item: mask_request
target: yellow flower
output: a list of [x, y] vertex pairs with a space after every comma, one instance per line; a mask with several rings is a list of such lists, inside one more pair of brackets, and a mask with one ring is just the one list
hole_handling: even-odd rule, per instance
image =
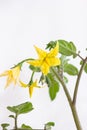
[[30, 60], [26, 62], [30, 64], [41, 68], [42, 73], [46, 75], [48, 73], [51, 66], [55, 66], [60, 65], [60, 59], [56, 57], [58, 53], [59, 49], [59, 47], [58, 43], [57, 43], [55, 48], [53, 49], [51, 49], [51, 51], [47, 53], [47, 52], [35, 46], [36, 51], [38, 55], [39, 59], [35, 60], [31, 60], [30, 62]]
[[0, 77], [5, 76], [7, 76], [7, 81], [5, 87], [8, 87], [11, 83], [15, 83], [13, 84], [16, 85], [18, 81], [20, 72], [20, 66], [18, 66], [16, 67], [11, 69], [4, 72], [5, 73], [0, 74]]
[[24, 82], [20, 81], [20, 85], [25, 88], [28, 87], [29, 89], [30, 99], [32, 97], [33, 91], [36, 86], [36, 88], [40, 88], [37, 84], [37, 79], [36, 81], [31, 84], [31, 85], [23, 83]]

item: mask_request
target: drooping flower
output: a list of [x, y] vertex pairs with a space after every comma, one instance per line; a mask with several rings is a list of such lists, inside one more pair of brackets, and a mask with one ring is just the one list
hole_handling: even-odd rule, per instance
[[31, 85], [27, 84], [23, 83], [25, 82], [19, 81], [20, 82], [20, 86], [25, 88], [28, 87], [29, 89], [29, 94], [31, 99], [34, 89], [35, 88], [40, 88], [37, 84], [37, 79], [36, 81], [31, 83]]
[[13, 68], [4, 72], [1, 74], [0, 73], [0, 77], [5, 76], [7, 76], [7, 81], [5, 87], [8, 87], [12, 82], [15, 86], [16, 85], [19, 79], [20, 71], [20, 66], [17, 66]]
[[56, 56], [58, 55], [59, 47], [58, 43], [57, 43], [55, 48], [53, 50], [52, 48], [50, 52], [47, 52], [35, 46], [35, 48], [39, 58], [35, 60], [30, 60], [26, 62], [34, 66], [40, 67], [43, 74], [46, 75], [48, 74], [46, 73], [48, 73], [51, 66], [55, 66], [60, 65], [60, 59]]

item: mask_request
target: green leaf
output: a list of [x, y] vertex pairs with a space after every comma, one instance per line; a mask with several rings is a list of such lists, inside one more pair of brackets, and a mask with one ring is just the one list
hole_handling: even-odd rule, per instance
[[56, 97], [56, 93], [57, 95], [58, 89], [59, 89], [57, 84], [54, 83], [54, 85], [49, 87], [49, 93], [51, 100], [54, 100]]
[[32, 103], [28, 102], [27, 102], [20, 104], [16, 106], [11, 106], [13, 107], [8, 106], [7, 109], [11, 111], [12, 112], [13, 112], [18, 115], [20, 114], [24, 114], [29, 112], [33, 110], [33, 108]]
[[12, 112], [17, 113], [18, 111], [15, 107], [15, 106], [10, 107], [12, 106], [8, 106], [7, 109]]
[[56, 46], [57, 41], [58, 41], [59, 45], [59, 53], [60, 53], [66, 56], [71, 56], [72, 54], [74, 59], [77, 55], [76, 52], [76, 47], [73, 42], [69, 42], [64, 40], [58, 40], [56, 41], [50, 41], [47, 45], [46, 49], [50, 48], [48, 49], [50, 50]]
[[[76, 54], [76, 47], [73, 42], [69, 42], [68, 47], [70, 48], [70, 50], [72, 50], [74, 53], [73, 53], [73, 58], [75, 58], [78, 55]], [[75, 54], [74, 54], [75, 53]]]
[[53, 122], [49, 122], [47, 123], [46, 124], [46, 125], [53, 126], [56, 124]]
[[17, 106], [15, 106], [17, 110], [18, 108], [18, 114], [24, 114], [29, 112], [33, 110], [34, 109], [32, 105], [32, 103], [28, 102], [24, 102], [26, 103], [23, 103]]
[[74, 65], [70, 64], [65, 64], [64, 68], [64, 72], [66, 72], [68, 74], [73, 76], [78, 75], [78, 70]]
[[76, 48], [74, 44], [75, 43], [64, 41], [66, 40], [58, 40], [59, 44], [59, 52], [64, 55], [69, 56], [73, 55], [73, 57], [76, 57], [77, 56], [76, 52]]
[[36, 67], [32, 65], [29, 66], [29, 67], [32, 71], [36, 72], [40, 72], [40, 68], [38, 67]]
[[15, 118], [15, 116], [13, 115], [9, 115], [10, 118]]
[[2, 123], [4, 124], [1, 124], [2, 128], [6, 130], [5, 128], [9, 126], [11, 124], [6, 123]]
[[34, 130], [29, 126], [24, 124], [23, 124], [22, 124], [21, 128], [24, 129]]
[[55, 123], [53, 122], [49, 122], [45, 124], [45, 130], [51, 130], [51, 127], [55, 125]]
[[50, 72], [47, 76], [47, 81], [49, 89], [49, 93], [51, 100], [54, 100], [55, 99], [57, 94], [59, 90], [59, 84], [53, 77], [51, 73]]

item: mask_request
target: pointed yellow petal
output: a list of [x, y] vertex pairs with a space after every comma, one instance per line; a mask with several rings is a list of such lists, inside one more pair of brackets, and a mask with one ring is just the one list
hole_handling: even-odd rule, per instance
[[25, 88], [29, 86], [28, 85], [21, 81], [19, 81], [20, 86]]
[[57, 43], [55, 48], [53, 49], [48, 53], [47, 57], [52, 57], [57, 56], [59, 50], [59, 46], [58, 43]]
[[49, 67], [54, 66], [60, 65], [60, 59], [58, 58], [46, 58], [46, 62], [48, 63]]
[[14, 78], [18, 78], [20, 73], [20, 67], [18, 66], [12, 69], [13, 76]]
[[48, 75], [47, 74], [49, 71], [49, 65], [45, 62], [44, 62], [41, 67], [41, 70], [44, 75]]
[[37, 86], [37, 79], [36, 81], [32, 83], [32, 87], [38, 88], [42, 88], [39, 86]]
[[29, 88], [30, 99], [32, 96], [34, 87], [31, 85]]
[[41, 66], [42, 62], [42, 60], [30, 60], [32, 61], [28, 61], [26, 62], [32, 65], [37, 66], [39, 66], [37, 67]]
[[42, 59], [45, 57], [46, 57], [47, 52], [35, 46], [34, 46], [38, 55], [39, 58]]
[[6, 83], [5, 88], [9, 86], [13, 81], [13, 77], [11, 73], [7, 78], [7, 79]]
[[20, 69], [20, 67], [18, 66], [14, 68], [13, 67], [12, 72], [14, 80], [13, 81], [15, 85], [16, 85], [19, 79]]
[[33, 93], [34, 87], [38, 87], [37, 84], [37, 80], [31, 84], [29, 88], [29, 90], [30, 98], [31, 98]]
[[8, 76], [11, 71], [12, 70], [8, 70], [6, 71], [1, 74], [0, 73], [0, 77], [3, 76]]

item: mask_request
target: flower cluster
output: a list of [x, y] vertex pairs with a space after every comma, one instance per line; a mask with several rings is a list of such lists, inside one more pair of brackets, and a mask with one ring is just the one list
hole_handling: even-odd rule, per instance
[[9, 70], [5, 71], [4, 73], [0, 74], [0, 77], [5, 76], [7, 76], [7, 81], [5, 87], [8, 87], [12, 82], [14, 85], [18, 85], [17, 84], [21, 86], [22, 87], [26, 88], [27, 86], [29, 89], [29, 93], [31, 98], [32, 96], [33, 90], [36, 86], [36, 88], [40, 88], [40, 86], [38, 86], [37, 80], [33, 81], [32, 78], [28, 84], [23, 83], [20, 79], [20, 74], [21, 68], [23, 63], [25, 62], [36, 67], [39, 67], [41, 71], [43, 74], [43, 75], [47, 75], [49, 73], [50, 69], [50, 67], [55, 66], [61, 65], [60, 64], [60, 60], [57, 56], [59, 51], [59, 47], [58, 42], [57, 42], [56, 46], [48, 52], [45, 51], [35, 46], [36, 51], [38, 55], [38, 59], [32, 60], [34, 59], [28, 59], [23, 61], [19, 63], [15, 66]]

